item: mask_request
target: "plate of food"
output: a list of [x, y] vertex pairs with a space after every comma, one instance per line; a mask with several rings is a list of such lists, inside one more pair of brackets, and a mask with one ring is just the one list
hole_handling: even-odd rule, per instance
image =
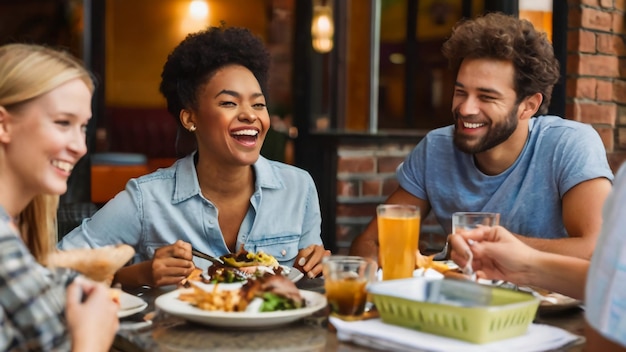
[[583, 303], [582, 301], [559, 293], [535, 287], [519, 287], [519, 291], [529, 292], [541, 300], [538, 310], [539, 314], [548, 313], [556, 313], [580, 307]]
[[199, 273], [197, 272], [193, 275], [198, 276], [205, 282], [209, 283], [222, 283], [243, 282], [251, 278], [269, 273], [275, 275], [281, 275], [287, 277], [290, 281], [295, 282], [299, 281], [305, 275], [300, 271], [293, 267], [280, 264], [273, 256], [261, 251], [254, 253], [242, 249], [236, 253], [230, 253], [217, 258], [213, 257], [194, 249], [192, 252], [194, 256], [209, 260], [211, 264], [205, 272]]
[[479, 279], [476, 281], [480, 284], [491, 286], [496, 286], [517, 291], [525, 292], [531, 294], [540, 300], [538, 311], [540, 313], [555, 313], [569, 310], [575, 308], [580, 307], [583, 303], [582, 301], [559, 293], [533, 286], [519, 286], [510, 282], [501, 280], [495, 280]]
[[144, 310], [149, 305], [144, 300], [139, 297], [132, 295], [122, 291], [119, 295], [119, 301], [118, 318], [123, 318], [135, 314]]
[[326, 307], [327, 303], [325, 296], [316, 292], [297, 289], [294, 283], [282, 275], [265, 275], [254, 280], [249, 280], [242, 284], [210, 284], [198, 285], [190, 281], [190, 287], [178, 289], [160, 296], [154, 301], [157, 308], [169, 314], [180, 317], [193, 322], [217, 327], [240, 328], [268, 328], [293, 322]]

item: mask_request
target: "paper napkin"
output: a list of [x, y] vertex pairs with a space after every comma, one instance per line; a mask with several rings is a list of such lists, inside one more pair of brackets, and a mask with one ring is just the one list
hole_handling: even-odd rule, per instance
[[401, 351], [422, 351], [469, 352], [506, 351], [529, 352], [553, 350], [578, 341], [582, 341], [584, 338], [556, 327], [540, 324], [531, 324], [526, 334], [516, 337], [484, 344], [477, 344], [422, 332], [415, 330], [384, 323], [379, 319], [374, 319], [351, 322], [347, 322], [331, 316], [330, 321], [337, 330], [337, 338], [342, 341], [350, 341], [357, 344], [384, 350]]

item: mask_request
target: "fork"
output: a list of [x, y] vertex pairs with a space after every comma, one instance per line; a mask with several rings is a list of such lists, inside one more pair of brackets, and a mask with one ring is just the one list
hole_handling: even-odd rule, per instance
[[[468, 248], [467, 250], [466, 248], [466, 253], [468, 258], [466, 264], [462, 269], [463, 274], [469, 276], [471, 281], [476, 281], [477, 279], [476, 273], [474, 271], [472, 266], [473, 256], [472, 250]], [[468, 241], [469, 246], [472, 246], [474, 243], [474, 241], [470, 239]]]
[[433, 260], [440, 261], [442, 261], [448, 259], [449, 243], [447, 239], [442, 250], [439, 252], [432, 255]]

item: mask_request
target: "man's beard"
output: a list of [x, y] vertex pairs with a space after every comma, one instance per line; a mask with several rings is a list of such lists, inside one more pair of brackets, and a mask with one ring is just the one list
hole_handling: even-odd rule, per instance
[[507, 140], [517, 128], [518, 124], [517, 112], [519, 104], [516, 104], [509, 112], [503, 122], [498, 124], [490, 124], [486, 135], [477, 140], [476, 143], [470, 143], [477, 139], [477, 137], [464, 135], [458, 131], [459, 115], [457, 110], [453, 111], [455, 123], [454, 137], [453, 140], [456, 147], [462, 151], [469, 154], [476, 154], [491, 149]]

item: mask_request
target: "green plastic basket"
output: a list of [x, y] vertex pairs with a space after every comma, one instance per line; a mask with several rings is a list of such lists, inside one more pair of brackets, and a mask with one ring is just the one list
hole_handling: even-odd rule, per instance
[[540, 302], [530, 294], [458, 280], [433, 280], [414, 278], [413, 279], [391, 280], [371, 284], [368, 289], [383, 321], [390, 324], [398, 325], [430, 333], [454, 338], [479, 344], [486, 343], [522, 335], [527, 331], [529, 324], [533, 321]]

